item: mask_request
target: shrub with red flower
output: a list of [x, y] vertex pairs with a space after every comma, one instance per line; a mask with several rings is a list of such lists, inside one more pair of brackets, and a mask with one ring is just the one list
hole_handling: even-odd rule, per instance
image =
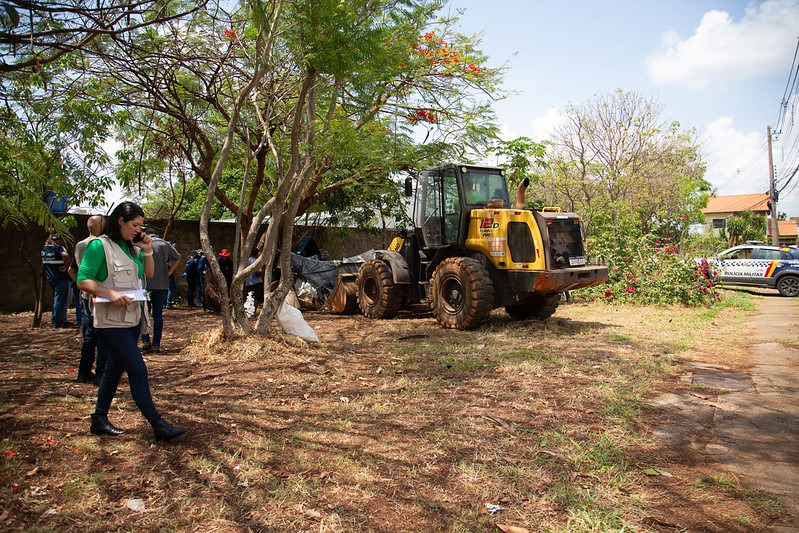
[[703, 305], [712, 305], [721, 299], [717, 289], [718, 283], [714, 269], [707, 261], [699, 262], [683, 256], [675, 240], [669, 236], [657, 237], [650, 235], [642, 235], [637, 238], [629, 237], [621, 243], [613, 239], [598, 245], [604, 260], [610, 267], [609, 280], [606, 284], [579, 290], [578, 297], [604, 296], [604, 300], [616, 304], [631, 303], [648, 305], [679, 304], [692, 306]]

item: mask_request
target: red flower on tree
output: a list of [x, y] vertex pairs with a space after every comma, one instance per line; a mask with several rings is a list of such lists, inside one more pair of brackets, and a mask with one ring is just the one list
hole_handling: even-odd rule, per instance
[[463, 58], [461, 56], [452, 45], [443, 39], [439, 39], [432, 31], [424, 34], [420, 40], [415, 52], [430, 61], [434, 67], [439, 67], [436, 73], [440, 76], [448, 76], [457, 75], [459, 71], [464, 72], [468, 75], [474, 75], [482, 73], [485, 69], [480, 67], [471, 61], [464, 66], [461, 66]]
[[438, 118], [436, 114], [430, 110], [424, 109], [417, 109], [406, 119], [413, 124], [416, 124], [420, 122], [426, 122], [434, 124], [438, 123]]

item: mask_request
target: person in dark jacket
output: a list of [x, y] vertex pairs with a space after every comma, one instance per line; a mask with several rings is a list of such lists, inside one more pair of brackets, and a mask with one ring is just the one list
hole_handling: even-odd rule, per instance
[[[195, 297], [198, 287], [199, 275], [198, 271], [199, 255], [198, 250], [192, 250], [187, 260], [183, 276], [186, 278], [188, 289], [187, 299], [189, 308], [196, 307], [195, 301]], [[199, 299], [203, 298], [200, 294]]]
[[41, 251], [41, 258], [46, 279], [53, 292], [53, 303], [51, 315], [51, 325], [55, 328], [68, 327], [72, 324], [67, 323], [67, 311], [72, 280], [67, 272], [70, 262], [70, 257], [63, 245], [63, 241], [58, 233], [51, 233]]
[[225, 279], [228, 293], [229, 295], [230, 286], [232, 281], [234, 266], [228, 249], [224, 248], [219, 253], [218, 262], [224, 278]]

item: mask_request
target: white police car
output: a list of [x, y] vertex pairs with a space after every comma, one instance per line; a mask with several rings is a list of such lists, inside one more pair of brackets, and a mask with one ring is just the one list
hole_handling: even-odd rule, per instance
[[749, 243], [730, 248], [719, 254], [716, 259], [711, 261], [718, 270], [718, 275], [724, 285], [738, 285], [753, 286], [777, 289], [782, 296], [795, 297], [799, 295], [799, 248], [795, 247], [776, 246], [757, 243]]

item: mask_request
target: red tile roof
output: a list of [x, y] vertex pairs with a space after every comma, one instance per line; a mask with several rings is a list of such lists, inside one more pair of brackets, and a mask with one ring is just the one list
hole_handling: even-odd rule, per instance
[[760, 194], [737, 195], [723, 196], [714, 196], [709, 198], [707, 207], [701, 210], [704, 214], [721, 213], [738, 213], [746, 211], [761, 212], [765, 212], [768, 210], [767, 203], [769, 196], [767, 192]]
[[[779, 220], [778, 223], [778, 229], [780, 238], [787, 237], [795, 237], [799, 234], [798, 227], [796, 221], [792, 220]], [[767, 229], [767, 232], [770, 236], [771, 232], [770, 224]]]

